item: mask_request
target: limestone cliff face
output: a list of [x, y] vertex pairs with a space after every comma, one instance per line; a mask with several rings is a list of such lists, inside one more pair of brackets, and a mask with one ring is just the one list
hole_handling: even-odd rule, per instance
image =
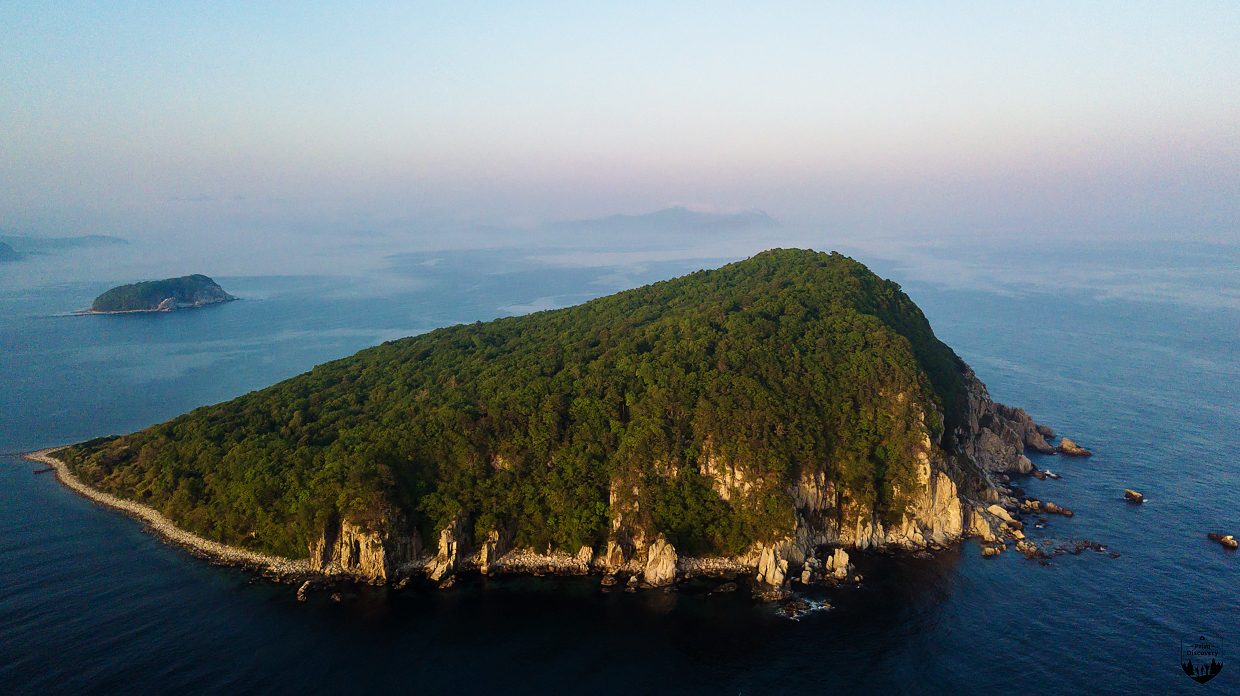
[[327, 525], [319, 538], [308, 545], [311, 570], [332, 574], [338, 573], [355, 576], [374, 582], [386, 582], [397, 567], [417, 558], [421, 552], [421, 542], [416, 532], [410, 536], [396, 535], [388, 531], [391, 526], [383, 522], [374, 525], [380, 529], [373, 529], [344, 520], [337, 525]]
[[[480, 571], [484, 575], [488, 573], [491, 566], [512, 548], [512, 536], [510, 532], [491, 531], [479, 549], [477, 557], [477, 564]], [[443, 540], [441, 534], [441, 548], [445, 544], [457, 544], [459, 549], [461, 543], [461, 539], [453, 539]], [[444, 549], [444, 557], [447, 558], [451, 552], [451, 548]]]
[[631, 562], [642, 563], [647, 559], [648, 544], [645, 532], [645, 526], [640, 523], [639, 489], [620, 479], [614, 479], [611, 483], [609, 496], [610, 530], [606, 549], [601, 560], [603, 566], [613, 571], [626, 566]]
[[[964, 423], [954, 434], [950, 450], [931, 440], [931, 432], [919, 415], [916, 424], [921, 441], [915, 452], [918, 473], [912, 490], [896, 492], [909, 500], [905, 516], [898, 524], [885, 523], [875, 511], [844, 498], [821, 472], [804, 475], [786, 491], [796, 513], [796, 524], [784, 539], [755, 546], [748, 555], [756, 567], [758, 580], [778, 586], [789, 576], [789, 567], [826, 568], [835, 573], [834, 564], [829, 558], [825, 564], [815, 557], [817, 548], [888, 548], [921, 549], [945, 545], [968, 535], [992, 541], [1003, 520], [988, 509], [994, 503], [1010, 503], [1000, 494], [994, 476], [1001, 473], [1030, 473], [1033, 463], [1023, 454], [1026, 447], [1042, 452], [1054, 451], [1044, 440], [1054, 434], [1048, 427], [1037, 425], [1024, 411], [995, 403], [970, 368], [964, 373], [969, 405]], [[714, 476], [717, 490], [734, 493], [755, 483], [744, 478], [744, 472], [712, 462], [703, 467], [703, 472]]]
[[[803, 578], [818, 573], [841, 580], [851, 575], [853, 567], [845, 549], [903, 548], [912, 549], [936, 548], [970, 535], [993, 542], [1005, 519], [989, 508], [1004, 502], [994, 477], [1003, 472], [1028, 473], [1032, 464], [1024, 455], [1025, 446], [1045, 452], [1050, 429], [1036, 424], [1024, 411], [993, 402], [983, 385], [969, 369], [966, 374], [968, 413], [948, 444], [934, 439], [922, 406], [905, 400], [904, 394], [892, 394], [893, 408], [903, 408], [912, 429], [916, 473], [910, 489], [895, 492], [908, 502], [899, 522], [884, 521], [875, 510], [849, 499], [823, 471], [803, 473], [785, 492], [796, 519], [784, 538], [754, 546], [734, 561], [755, 568], [759, 581], [780, 587], [798, 572]], [[640, 488], [627, 479], [613, 479], [610, 492], [611, 529], [603, 552], [596, 558], [593, 549], [584, 546], [576, 560], [582, 567], [614, 572], [621, 570], [641, 576], [649, 586], [664, 586], [675, 581], [678, 568], [685, 562], [662, 534], [652, 537], [640, 505]], [[400, 537], [344, 521], [311, 544], [311, 562], [315, 570], [347, 573], [380, 582], [390, 578], [394, 568], [419, 558], [422, 548], [418, 537]], [[476, 567], [485, 573], [513, 551], [512, 531], [493, 531], [480, 545], [474, 545], [470, 516], [461, 511], [440, 531], [433, 558], [422, 559], [429, 579], [442, 582], [461, 569]], [[698, 471], [709, 479], [720, 498], [734, 505], [744, 504], [768, 482], [716, 456], [708, 444]]]
[[[428, 576], [431, 580], [440, 581], [453, 574], [468, 555], [470, 536], [470, 528], [468, 516], [464, 511], [459, 511], [440, 533], [438, 545], [438, 553], [427, 565]], [[496, 542], [500, 541], [497, 535]]]

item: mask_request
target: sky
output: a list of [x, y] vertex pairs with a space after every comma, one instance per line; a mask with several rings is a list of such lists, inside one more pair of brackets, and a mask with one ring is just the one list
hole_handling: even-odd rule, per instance
[[790, 228], [823, 227], [856, 235], [1124, 239], [1240, 240], [1240, 8], [1236, 2], [778, 3], [506, 3], [32, 2], [7, 0], [0, 13], [0, 230], [38, 234], [109, 234], [173, 242], [191, 238], [318, 239], [398, 232], [438, 240], [469, 239], [468, 230], [499, 230], [516, 240], [553, 221], [650, 213], [676, 204], [712, 213], [761, 209]]

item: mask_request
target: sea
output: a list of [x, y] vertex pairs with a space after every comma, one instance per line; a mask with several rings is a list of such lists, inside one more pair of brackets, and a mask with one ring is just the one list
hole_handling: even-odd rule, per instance
[[[1240, 694], [1240, 556], [1205, 538], [1208, 532], [1240, 533], [1240, 248], [1233, 244], [1166, 241], [1044, 241], [847, 238], [823, 230], [760, 235], [608, 245], [419, 249], [384, 255], [366, 272], [219, 273], [187, 263], [182, 273], [207, 272], [241, 301], [163, 315], [72, 316], [112, 284], [175, 274], [142, 264], [143, 244], [47, 252], [0, 268], [0, 692], [14, 694], [1037, 694]], [[597, 578], [466, 577], [446, 591], [415, 583], [401, 590], [345, 583], [298, 603], [294, 588], [195, 557], [145, 531], [140, 522], [76, 496], [17, 454], [133, 430], [270, 385], [368, 346], [439, 327], [549, 309], [730, 262], [777, 244], [842, 251], [899, 283], [928, 317], [937, 335], [974, 368], [997, 401], [1017, 406], [1095, 453], [1088, 460], [1032, 455], [1036, 464], [1062, 478], [1017, 481], [1028, 493], [1076, 512], [1025, 530], [1034, 542], [1094, 541], [1107, 549], [1055, 557], [1045, 566], [1012, 551], [987, 559], [971, 539], [931, 557], [854, 554], [860, 585], [800, 593], [816, 610], [791, 620], [746, 592], [716, 593], [716, 582], [691, 581], [673, 591], [605, 592]], [[1181, 667], [1183, 640], [1208, 635], [1221, 646], [1223, 670], [1206, 684], [1188, 678]], [[1123, 500], [1127, 487], [1146, 495], [1141, 506]]]

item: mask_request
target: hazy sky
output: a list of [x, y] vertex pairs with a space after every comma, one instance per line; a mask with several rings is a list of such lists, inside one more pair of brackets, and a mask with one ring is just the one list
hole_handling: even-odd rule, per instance
[[372, 227], [515, 226], [620, 213], [639, 214], [678, 204], [723, 211], [759, 207], [785, 222], [891, 233], [1165, 236], [1236, 240], [1240, 186], [1240, 2], [730, 3], [329, 3], [31, 2], [7, 0], [0, 11], [0, 229], [174, 235], [215, 228], [352, 233]]

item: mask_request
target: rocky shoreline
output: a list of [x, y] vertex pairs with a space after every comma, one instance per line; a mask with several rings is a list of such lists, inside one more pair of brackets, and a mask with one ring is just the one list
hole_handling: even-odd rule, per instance
[[236, 566], [261, 572], [265, 575], [277, 579], [293, 579], [310, 573], [309, 561], [291, 559], [250, 551], [208, 540], [180, 528], [161, 513], [153, 508], [100, 491], [83, 483], [69, 471], [67, 466], [51, 454], [62, 448], [51, 448], [21, 455], [23, 459], [47, 465], [53, 470], [59, 482], [74, 492], [92, 501], [117, 510], [146, 523], [148, 529], [162, 538], [194, 553], [224, 565]]
[[[145, 523], [147, 529], [161, 538], [213, 563], [246, 569], [278, 582], [302, 585], [303, 591], [320, 583], [338, 580], [354, 580], [374, 583], [376, 579], [364, 573], [352, 572], [334, 563], [319, 568], [309, 559], [293, 559], [256, 552], [211, 541], [180, 528], [154, 508], [100, 491], [83, 483], [54, 455], [61, 447], [21, 454], [22, 459], [45, 465], [66, 488], [91, 501], [124, 513]], [[484, 574], [565, 575], [643, 576], [647, 568], [634, 560], [616, 568], [607, 566], [601, 558], [557, 552], [541, 554], [528, 550], [509, 550], [484, 567], [474, 559], [463, 560], [442, 577], [449, 579], [459, 572], [479, 571]], [[740, 559], [724, 558], [673, 558], [672, 577], [714, 576], [725, 577], [753, 571], [756, 566]], [[403, 587], [409, 578], [424, 572], [434, 578], [434, 556], [421, 556], [394, 569], [391, 579], [394, 585]]]
[[[310, 586], [342, 579], [401, 587], [418, 574], [446, 589], [459, 573], [546, 575], [603, 575], [605, 588], [623, 581], [628, 589], [664, 588], [697, 575], [734, 580], [747, 575], [764, 599], [785, 599], [791, 586], [831, 585], [860, 581], [848, 553], [906, 551], [919, 555], [951, 546], [965, 538], [978, 538], [984, 556], [995, 556], [1014, 545], [1027, 552], [1022, 517], [1050, 514], [1071, 517], [1073, 513], [1052, 503], [1039, 501], [1012, 484], [1010, 476], [1060, 477], [1037, 469], [1023, 452], [1027, 449], [1046, 454], [1089, 456], [1067, 437], [1058, 448], [1046, 440], [1056, 436], [1050, 428], [1035, 423], [1024, 411], [995, 403], [970, 369], [965, 373], [969, 394], [968, 420], [953, 434], [955, 454], [940, 454], [923, 423], [918, 490], [910, 515], [900, 525], [886, 526], [874, 510], [855, 508], [842, 499], [832, 482], [805, 477], [787, 491], [798, 511], [795, 529], [785, 538], [753, 545], [737, 557], [682, 558], [663, 535], [651, 536], [630, 521], [637, 517], [636, 503], [619, 500], [613, 485], [611, 504], [616, 513], [605, 549], [583, 548], [575, 554], [553, 549], [546, 553], [514, 547], [510, 533], [492, 532], [484, 542], [477, 544], [471, 519], [462, 511], [438, 533], [437, 544], [427, 549], [415, 531], [407, 536], [394, 532], [395, 524], [372, 526], [341, 520], [309, 543], [308, 559], [292, 559], [263, 554], [208, 540], [181, 529], [154, 508], [99, 491], [79, 481], [49, 449], [23, 456], [51, 467], [64, 485], [80, 495], [143, 520], [154, 533], [216, 563], [244, 567], [274, 580], [302, 585], [301, 597]], [[725, 472], [708, 456], [702, 473], [715, 481], [720, 496], [726, 500], [749, 483], [735, 472]], [[1045, 517], [1036, 518], [1035, 527], [1045, 527]]]
[[242, 299], [228, 295], [227, 299], [214, 299], [198, 301], [191, 303], [180, 303], [165, 301], [155, 308], [107, 311], [99, 311], [91, 309], [84, 309], [71, 312], [67, 316], [92, 316], [138, 314], [157, 314], [212, 306]]

